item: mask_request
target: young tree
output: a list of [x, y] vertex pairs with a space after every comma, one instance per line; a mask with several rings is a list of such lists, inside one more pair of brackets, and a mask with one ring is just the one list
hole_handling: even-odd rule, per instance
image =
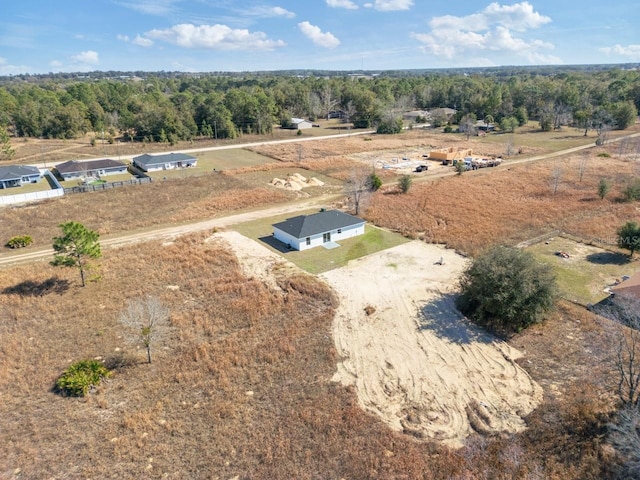
[[553, 193], [553, 195], [556, 195], [558, 190], [561, 183], [562, 176], [563, 172], [562, 168], [559, 164], [557, 165], [556, 165], [552, 171], [551, 178], [551, 185]]
[[555, 277], [549, 265], [538, 263], [531, 253], [515, 248], [499, 246], [476, 258], [463, 274], [460, 282], [461, 292], [458, 302], [460, 310], [481, 325], [500, 332], [517, 332], [531, 324], [539, 322], [554, 306], [557, 293]]
[[598, 188], [598, 195], [602, 201], [603, 200], [609, 192], [611, 187], [609, 182], [604, 178], [599, 179]]
[[377, 191], [382, 185], [382, 181], [376, 173], [374, 172], [369, 175], [368, 180], [368, 184], [371, 191]]
[[15, 153], [15, 149], [11, 145], [9, 136], [5, 128], [0, 125], [0, 160], [6, 159], [10, 160], [14, 157]]
[[627, 222], [617, 230], [618, 242], [618, 247], [630, 251], [629, 257], [632, 257], [635, 251], [640, 249], [640, 226], [635, 222]]
[[85, 287], [85, 270], [90, 267], [89, 259], [95, 259], [101, 257], [101, 248], [98, 242], [99, 234], [96, 232], [88, 229], [80, 223], [71, 221], [59, 225], [62, 230], [62, 236], [53, 238], [54, 259], [50, 264], [54, 266], [76, 267], [79, 269], [81, 278], [81, 285]]
[[133, 300], [129, 301], [127, 308], [121, 315], [120, 322], [130, 330], [130, 339], [135, 343], [140, 343], [145, 348], [147, 355], [148, 363], [152, 362], [151, 350], [167, 334], [169, 327], [169, 310], [155, 297], [149, 296], [142, 300]]
[[412, 184], [412, 179], [410, 175], [403, 175], [398, 179], [398, 184], [400, 191], [404, 194], [408, 193], [409, 190]]
[[476, 121], [475, 115], [470, 114], [466, 114], [460, 121], [459, 128], [460, 132], [465, 134], [468, 141], [471, 136], [477, 135], [477, 129], [475, 125]]
[[361, 210], [365, 207], [371, 195], [372, 191], [370, 180], [370, 173], [369, 169], [363, 167], [361, 168], [354, 168], [345, 184], [345, 193], [347, 197], [350, 208], [354, 211], [355, 215], [359, 215]]
[[589, 156], [589, 152], [586, 150], [584, 150], [581, 156], [578, 164], [578, 168], [579, 182], [581, 183], [584, 175], [586, 171], [588, 164]]

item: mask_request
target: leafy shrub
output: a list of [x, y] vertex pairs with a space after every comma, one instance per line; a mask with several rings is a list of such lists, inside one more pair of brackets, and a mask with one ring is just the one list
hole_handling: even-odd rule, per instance
[[28, 246], [33, 243], [33, 238], [28, 235], [22, 235], [18, 236], [14, 236], [7, 242], [6, 246], [13, 249], [22, 248]]
[[600, 153], [596, 156], [603, 158], [609, 158], [612, 156], [608, 153], [604, 152], [602, 153]]
[[448, 125], [444, 127], [444, 133], [452, 133], [453, 131], [453, 130], [452, 126]]
[[98, 385], [102, 378], [110, 377], [110, 371], [100, 362], [96, 360], [83, 360], [74, 363], [68, 367], [56, 382], [56, 386], [59, 391], [70, 396], [85, 396], [88, 392], [91, 386]]
[[382, 181], [375, 173], [371, 173], [373, 174], [370, 174], [367, 180], [367, 184], [370, 190], [373, 191], [377, 191], [382, 185]]
[[631, 183], [625, 188], [623, 192], [623, 196], [624, 200], [628, 202], [631, 201], [635, 201], [640, 200], [640, 178]]
[[554, 307], [557, 293], [555, 277], [549, 265], [538, 263], [531, 253], [515, 248], [497, 246], [475, 259], [471, 266], [464, 272], [460, 282], [461, 294], [458, 300], [458, 306], [463, 313], [482, 325], [501, 333], [517, 332], [533, 323], [541, 321], [545, 314]]

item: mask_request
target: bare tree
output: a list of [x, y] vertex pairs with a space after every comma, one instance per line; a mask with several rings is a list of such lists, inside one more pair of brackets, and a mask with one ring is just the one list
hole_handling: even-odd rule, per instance
[[583, 150], [581, 156], [579, 160], [578, 167], [579, 182], [582, 182], [582, 180], [587, 168], [589, 157], [589, 151], [587, 150]]
[[562, 167], [560, 164], [556, 164], [556, 165], [552, 171], [551, 178], [551, 185], [553, 193], [555, 196], [559, 188], [561, 182], [563, 171]]
[[465, 115], [461, 120], [459, 126], [460, 131], [466, 135], [466, 139], [469, 140], [470, 136], [475, 136], [477, 133], [477, 129], [475, 125], [475, 120], [473, 116], [469, 115]]
[[148, 296], [143, 300], [138, 299], [129, 301], [127, 308], [121, 313], [120, 322], [130, 330], [129, 337], [132, 342], [141, 344], [146, 349], [147, 355], [148, 363], [152, 362], [151, 350], [167, 333], [169, 329], [169, 311], [160, 301], [157, 297]]
[[623, 295], [617, 294], [607, 305], [597, 310], [598, 313], [614, 321], [614, 325], [618, 325], [618, 343], [614, 357], [615, 368], [618, 374], [617, 385], [617, 394], [622, 406], [618, 412], [615, 419], [609, 426], [609, 440], [619, 453], [625, 457], [624, 467], [630, 478], [640, 478], [640, 472], [640, 303], [640, 299], [629, 295]]
[[345, 184], [345, 192], [348, 199], [349, 207], [354, 211], [355, 215], [359, 215], [362, 209], [366, 207], [372, 193], [371, 172], [367, 167], [359, 167], [352, 170], [349, 178]]

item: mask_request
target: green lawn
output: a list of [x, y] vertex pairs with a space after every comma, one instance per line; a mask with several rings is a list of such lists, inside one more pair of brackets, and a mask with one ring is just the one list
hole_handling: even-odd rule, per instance
[[26, 183], [21, 186], [5, 188], [5, 189], [0, 188], [0, 196], [10, 196], [14, 195], [30, 193], [34, 192], [50, 190], [51, 188], [45, 177], [43, 178], [36, 183]]
[[[595, 246], [579, 243], [565, 237], [556, 237], [547, 244], [543, 242], [532, 246], [528, 248], [539, 260], [552, 266], [556, 274], [561, 293], [564, 298], [585, 305], [598, 303], [609, 295], [604, 289], [611, 286], [624, 275], [631, 275], [640, 269], [640, 263], [636, 261], [629, 261], [626, 255], [602, 249]], [[569, 258], [563, 258], [557, 255], [556, 252], [565, 252], [569, 254]]]
[[[289, 251], [278, 241], [273, 238], [271, 225], [296, 215], [287, 215], [258, 220], [237, 225], [233, 228], [240, 233], [257, 241], [268, 248], [281, 254], [286, 260], [290, 261], [311, 274], [317, 274], [344, 266], [351, 260], [406, 243], [410, 241], [399, 234], [380, 229], [371, 225], [365, 225], [365, 234], [357, 237], [339, 241], [340, 247], [328, 250], [322, 247], [318, 247], [303, 251]], [[318, 210], [297, 212], [297, 215], [314, 213]]]

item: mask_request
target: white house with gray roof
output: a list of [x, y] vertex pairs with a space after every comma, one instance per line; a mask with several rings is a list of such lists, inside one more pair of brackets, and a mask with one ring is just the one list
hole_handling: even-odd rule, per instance
[[168, 153], [155, 155], [145, 154], [133, 158], [133, 165], [138, 168], [146, 172], [158, 170], [166, 170], [179, 168], [194, 167], [197, 165], [197, 160], [195, 157], [182, 153]]
[[41, 179], [42, 175], [40, 171], [37, 167], [32, 166], [12, 165], [0, 166], [0, 189], [3, 189], [11, 187], [18, 187], [27, 183], [36, 183]]
[[279, 223], [273, 224], [275, 238], [291, 248], [300, 251], [323, 245], [330, 245], [335, 246], [334, 242], [364, 234], [366, 221], [362, 219], [337, 210], [330, 210], [308, 215], [296, 216]]

